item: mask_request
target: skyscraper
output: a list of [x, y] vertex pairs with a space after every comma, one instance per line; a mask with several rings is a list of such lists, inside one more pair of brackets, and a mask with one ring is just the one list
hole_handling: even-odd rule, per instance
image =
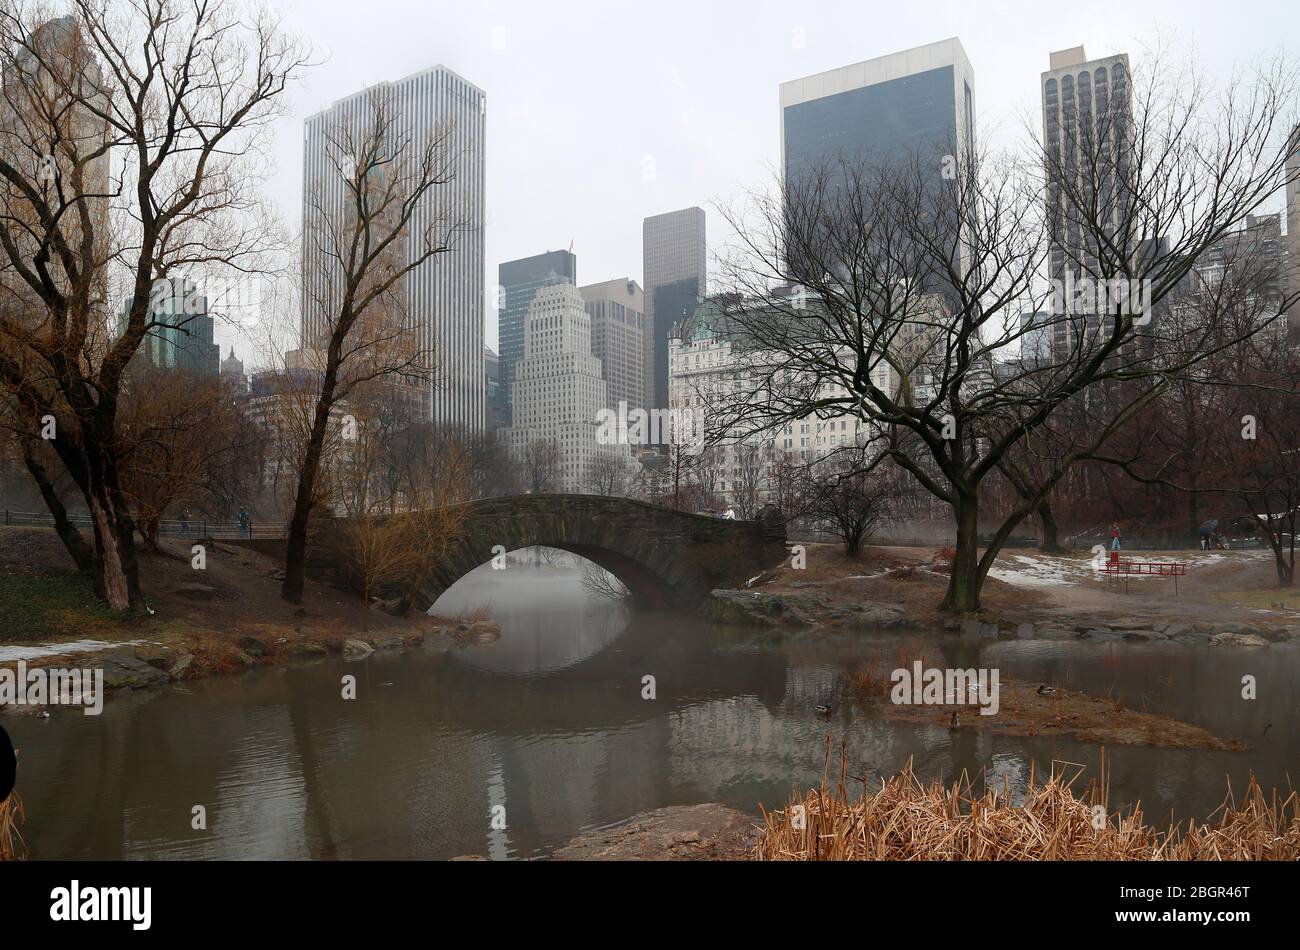
[[973, 146], [974, 122], [974, 71], [958, 38], [949, 39], [787, 82], [780, 85], [780, 99], [783, 178], [791, 182], [803, 170], [840, 159], [877, 164], [933, 158], [937, 170], [942, 157]]
[[644, 330], [645, 408], [667, 408], [669, 403], [669, 340], [674, 324], [691, 316], [697, 303], [707, 295], [706, 227], [705, 214], [701, 208], [692, 207], [645, 218], [643, 224], [645, 326]]
[[[927, 193], [919, 197], [924, 208], [939, 199], [941, 185], [954, 178], [974, 149], [975, 93], [974, 71], [959, 40], [952, 38], [787, 82], [780, 85], [782, 178], [805, 210], [836, 207], [834, 202], [821, 203], [823, 196], [799, 190], [801, 184], [824, 168], [830, 188], [843, 181], [839, 167], [846, 165], [873, 171], [894, 166], [905, 172], [914, 165], [934, 172], [920, 178]], [[929, 289], [953, 297], [952, 282], [938, 271], [929, 280]], [[801, 261], [786, 260], [791, 283], [799, 283]]]
[[515, 367], [524, 355], [525, 321], [535, 295], [543, 288], [560, 284], [576, 285], [576, 258], [570, 251], [558, 250], [500, 264], [498, 268], [498, 318], [501, 424], [507, 426], [513, 423], [513, 393], [515, 378]]
[[633, 279], [621, 278], [579, 288], [591, 321], [592, 353], [601, 361], [609, 408], [617, 410], [620, 401], [631, 407], [642, 406], [645, 392], [644, 375], [644, 295], [641, 288]]
[[335, 165], [341, 156], [330, 156], [331, 138], [344, 127], [361, 136], [371, 125], [375, 103], [382, 100], [392, 112], [394, 137], [407, 141], [414, 155], [431, 136], [446, 132], [448, 154], [454, 157], [452, 181], [430, 189], [421, 199], [408, 227], [413, 235], [433, 228], [450, 243], [449, 251], [429, 258], [406, 275], [400, 294], [421, 350], [434, 353], [436, 372], [429, 396], [430, 417], [437, 423], [482, 431], [485, 417], [484, 347], [485, 257], [484, 249], [486, 96], [483, 91], [441, 64], [394, 82], [381, 83], [339, 101], [306, 120], [304, 140], [303, 348], [317, 347], [321, 331], [333, 318], [326, 310], [331, 285], [337, 285], [338, 262], [322, 252], [312, 234], [321, 213], [339, 213], [344, 206], [345, 184]]
[[604, 453], [619, 457], [625, 466], [630, 465], [630, 450], [626, 444], [602, 445], [598, 440], [598, 414], [608, 403], [600, 362], [591, 352], [591, 322], [581, 294], [573, 284], [560, 283], [537, 290], [526, 314], [524, 356], [515, 366], [513, 425], [501, 430], [500, 438], [522, 465], [531, 445], [551, 446], [553, 469], [548, 475], [554, 491], [579, 492], [586, 490], [594, 473], [593, 462]]
[[[197, 285], [188, 279], [171, 278], [155, 281], [145, 322], [152, 324], [132, 359], [147, 361], [158, 369], [179, 370], [203, 376], [218, 377], [221, 362], [219, 347], [214, 341], [214, 320], [209, 312], [207, 298], [199, 292]], [[120, 332], [125, 332], [131, 301], [126, 299], [120, 314]]]
[[[1124, 175], [1131, 111], [1129, 60], [1126, 53], [1089, 61], [1083, 46], [1050, 53], [1048, 70], [1041, 74], [1045, 160], [1047, 164], [1047, 220], [1051, 239], [1048, 278], [1064, 288], [1080, 277], [1097, 275], [1096, 259], [1088, 246], [1086, 229], [1081, 229], [1071, 210], [1072, 203], [1062, 192], [1062, 174], [1075, 169], [1088, 170], [1082, 184], [1096, 193], [1111, 234], [1119, 230], [1123, 222], [1126, 190], [1116, 180]], [[1053, 349], [1060, 354], [1074, 346], [1075, 323], [1062, 315], [1074, 306], [1059, 293], [1054, 301]]]
[[[1291, 131], [1290, 150], [1285, 174], [1286, 188], [1287, 247], [1286, 266], [1289, 279], [1289, 294], [1300, 295], [1300, 124]], [[1289, 316], [1290, 327], [1295, 338], [1300, 338], [1300, 301], [1290, 307]]]

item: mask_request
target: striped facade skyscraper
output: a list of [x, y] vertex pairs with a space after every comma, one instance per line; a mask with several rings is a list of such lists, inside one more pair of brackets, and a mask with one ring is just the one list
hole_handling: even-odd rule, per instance
[[410, 144], [408, 154], [418, 156], [423, 143], [444, 131], [454, 176], [450, 182], [430, 189], [410, 220], [409, 233], [417, 238], [436, 225], [451, 249], [434, 255], [407, 274], [401, 292], [409, 324], [416, 331], [420, 348], [434, 354], [436, 371], [428, 402], [431, 419], [436, 423], [481, 431], [485, 425], [484, 332], [486, 274], [484, 241], [486, 96], [484, 91], [440, 64], [402, 79], [378, 84], [343, 99], [306, 120], [304, 137], [303, 272], [302, 348], [312, 349], [329, 321], [329, 305], [337, 288], [337, 264], [310, 239], [315, 215], [342, 213], [346, 188], [329, 153], [331, 138], [342, 127], [362, 135], [370, 126], [376, 101], [388, 103], [394, 132]]

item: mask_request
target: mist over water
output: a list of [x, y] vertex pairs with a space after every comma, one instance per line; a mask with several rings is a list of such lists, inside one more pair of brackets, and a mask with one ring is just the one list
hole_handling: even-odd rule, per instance
[[[756, 815], [758, 802], [779, 807], [794, 787], [815, 785], [822, 773], [826, 735], [847, 743], [851, 771], [874, 782], [913, 761], [922, 777], [951, 779], [965, 770], [1023, 789], [1032, 767], [1044, 773], [1055, 760], [1098, 768], [1099, 747], [1051, 738], [1021, 738], [881, 720], [851, 701], [844, 678], [870, 648], [884, 653], [928, 635], [934, 643], [932, 664], [1001, 668], [1003, 678], [1054, 682], [1181, 718], [1252, 745], [1248, 753], [1108, 747], [1112, 803], [1141, 802], [1148, 818], [1204, 816], [1221, 802], [1229, 776], [1239, 790], [1252, 770], [1266, 786], [1289, 787], [1287, 768], [1300, 760], [1295, 711], [1300, 699], [1300, 650], [1278, 645], [1267, 651], [1229, 651], [1172, 644], [968, 640], [949, 634], [874, 635], [720, 628], [674, 614], [635, 614], [583, 590], [579, 566], [541, 563], [475, 571], [447, 593], [435, 609], [445, 615], [485, 610], [503, 626], [499, 643], [376, 655], [358, 664], [334, 658], [111, 699], [100, 718], [55, 712], [49, 721], [18, 718], [5, 722], [20, 752], [19, 787], [29, 814], [23, 833], [33, 858], [444, 858], [467, 853], [499, 858], [543, 857], [578, 833], [666, 805], [721, 801]], [[1242, 701], [1239, 683], [1245, 674], [1258, 677], [1259, 700]], [[357, 676], [358, 700], [342, 700], [340, 678]], [[207, 809], [208, 830], [190, 828], [195, 805]], [[657, 699], [641, 699], [642, 677], [656, 677]], [[506, 830], [492, 829], [492, 807], [505, 807]], [[830, 719], [818, 717], [815, 704], [834, 705]]]

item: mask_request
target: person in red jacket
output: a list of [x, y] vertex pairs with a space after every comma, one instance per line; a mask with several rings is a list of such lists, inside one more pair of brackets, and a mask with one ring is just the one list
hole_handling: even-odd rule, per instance
[[1120, 530], [1117, 522], [1112, 524], [1111, 529], [1111, 551], [1121, 551], [1121, 541]]

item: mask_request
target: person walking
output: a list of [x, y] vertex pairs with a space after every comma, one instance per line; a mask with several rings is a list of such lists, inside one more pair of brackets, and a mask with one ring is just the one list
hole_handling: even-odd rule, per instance
[[1121, 535], [1118, 523], [1114, 522], [1111, 527], [1111, 550], [1118, 553], [1121, 549]]
[[182, 536], [188, 537], [190, 533], [190, 520], [191, 516], [189, 507], [184, 507], [181, 512], [181, 530]]

